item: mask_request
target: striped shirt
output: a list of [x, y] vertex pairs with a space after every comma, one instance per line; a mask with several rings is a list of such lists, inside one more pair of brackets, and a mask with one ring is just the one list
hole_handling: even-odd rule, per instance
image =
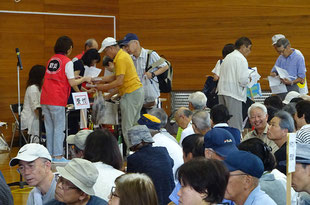
[[299, 143], [303, 143], [310, 144], [310, 124], [307, 124], [303, 126], [302, 127], [301, 129], [297, 131], [296, 136], [296, 142]]

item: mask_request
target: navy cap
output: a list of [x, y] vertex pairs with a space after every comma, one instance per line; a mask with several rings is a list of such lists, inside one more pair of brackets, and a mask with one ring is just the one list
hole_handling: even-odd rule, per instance
[[226, 166], [229, 170], [231, 172], [238, 170], [239, 170], [245, 173], [254, 177], [259, 178], [261, 177], [264, 171], [264, 166], [262, 160], [257, 156], [249, 152], [245, 151], [238, 150], [229, 154], [224, 161], [224, 162]]
[[132, 33], [130, 33], [126, 34], [126, 35], [121, 43], [121, 45], [126, 45], [132, 40], [138, 40], [138, 38], [136, 34]]
[[152, 115], [148, 114], [143, 114], [141, 118], [138, 120], [138, 124], [142, 125], [146, 125], [149, 129], [158, 130], [160, 130], [161, 125], [160, 123], [161, 121], [156, 117]]
[[205, 134], [204, 139], [204, 147], [206, 148], [210, 148], [216, 152], [219, 155], [223, 157], [226, 157], [230, 152], [238, 150], [236, 146], [234, 138], [231, 133], [226, 130], [222, 128], [213, 128]]
[[310, 144], [300, 143], [296, 143], [296, 163], [309, 164], [310, 164]]

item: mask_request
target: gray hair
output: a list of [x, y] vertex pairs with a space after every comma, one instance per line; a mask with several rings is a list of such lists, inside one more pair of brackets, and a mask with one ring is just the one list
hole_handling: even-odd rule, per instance
[[282, 129], [288, 129], [289, 134], [290, 133], [294, 132], [294, 121], [292, 117], [288, 112], [282, 110], [275, 113], [274, 117], [276, 117], [280, 118], [280, 122], [279, 125], [281, 128]]
[[286, 38], [282, 38], [280, 39], [279, 39], [275, 45], [277, 46], [275, 47], [279, 47], [278, 48], [282, 46], [284, 47], [282, 48], [286, 48], [289, 44], [290, 46], [290, 41]]
[[87, 40], [86, 41], [84, 46], [85, 48], [88, 47], [90, 48], [93, 47], [94, 42], [95, 42], [97, 41], [93, 38], [91, 38]]
[[164, 110], [160, 108], [152, 108], [152, 109], [148, 111], [148, 114], [152, 115], [158, 118], [161, 122], [160, 124], [161, 128], [165, 127], [167, 123], [168, 117], [168, 116]]
[[193, 93], [189, 96], [188, 100], [193, 106], [195, 110], [201, 110], [205, 108], [206, 106], [207, 100], [207, 96], [206, 98], [205, 94], [200, 91], [198, 91]]
[[266, 106], [260, 103], [255, 103], [251, 105], [248, 109], [248, 115], [249, 119], [251, 116], [250, 117], [251, 111], [252, 109], [257, 108], [261, 109], [266, 115], [268, 114]]
[[200, 130], [204, 130], [210, 128], [211, 128], [210, 115], [207, 111], [203, 110], [202, 110], [195, 112], [193, 115], [192, 119], [192, 123]]

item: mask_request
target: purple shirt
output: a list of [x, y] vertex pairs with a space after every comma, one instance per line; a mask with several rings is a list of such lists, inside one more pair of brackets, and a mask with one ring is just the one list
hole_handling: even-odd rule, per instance
[[[275, 66], [277, 66], [286, 70], [291, 77], [290, 80], [294, 80], [298, 78], [305, 78], [305, 72], [306, 70], [304, 58], [295, 51], [295, 49], [293, 49], [293, 53], [290, 54], [287, 58], [281, 55], [278, 58], [275, 64]], [[276, 72], [277, 74], [275, 67], [273, 67], [272, 72]]]

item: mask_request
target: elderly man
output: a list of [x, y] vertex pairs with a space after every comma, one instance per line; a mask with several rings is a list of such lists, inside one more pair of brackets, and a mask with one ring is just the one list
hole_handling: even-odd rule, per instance
[[183, 129], [180, 136], [176, 138], [180, 145], [181, 145], [182, 141], [182, 137], [183, 139], [187, 136], [194, 133], [192, 126], [192, 121], [191, 121], [193, 113], [192, 112], [192, 111], [185, 107], [180, 107], [176, 112], [174, 116], [175, 119], [177, 124], [178, 124], [179, 128]]
[[100, 53], [104, 51], [105, 55], [106, 55], [112, 59], [115, 65], [115, 75], [110, 76], [107, 84], [98, 84], [97, 86], [98, 90], [107, 91], [114, 88], [118, 88], [119, 94], [121, 96], [120, 105], [122, 121], [122, 131], [127, 148], [127, 153], [129, 144], [127, 134], [129, 129], [136, 123], [140, 116], [140, 111], [143, 105], [144, 93], [141, 83], [138, 76], [133, 62], [129, 54], [120, 48], [115, 39], [110, 37], [108, 37], [103, 40], [101, 49], [98, 52]]
[[91, 38], [87, 40], [86, 41], [84, 45], [84, 51], [76, 56], [72, 59], [72, 62], [74, 62], [81, 59], [85, 52], [90, 49], [94, 49], [98, 50], [98, 45], [97, 41], [93, 38]]
[[272, 153], [274, 153], [278, 150], [278, 146], [271, 140], [267, 137], [267, 133], [268, 129], [269, 126], [267, 122], [268, 120], [267, 108], [263, 104], [259, 103], [254, 103], [249, 107], [248, 112], [248, 116], [251, 124], [254, 128], [254, 130], [245, 135], [245, 136], [242, 141], [244, 141], [251, 138], [259, 138], [269, 146], [272, 148]]
[[12, 159], [9, 164], [11, 166], [19, 165], [18, 171], [22, 174], [23, 178], [25, 179], [29, 186], [34, 186], [28, 197], [27, 204], [28, 205], [40, 204], [44, 204], [48, 202], [54, 198], [56, 185], [56, 180], [54, 175], [51, 169], [51, 160], [52, 160], [51, 156], [46, 148], [39, 144], [31, 143], [23, 146], [19, 151], [16, 157]]
[[309, 149], [310, 151], [310, 146], [309, 144], [305, 144], [297, 143], [296, 146], [296, 163], [295, 172], [293, 172], [292, 177], [292, 187], [293, 187], [295, 191], [300, 192], [304, 191], [310, 194], [310, 154]]
[[[174, 163], [173, 168], [173, 176], [175, 177], [176, 172], [179, 167], [184, 163], [183, 160], [183, 155], [182, 148], [174, 141], [170, 139], [164, 134], [160, 132], [161, 123], [159, 119], [155, 116], [148, 114], [144, 114], [137, 122], [141, 125], [146, 125], [149, 129], [154, 140], [153, 147], [164, 147], [166, 148], [168, 152], [170, 157], [172, 158]], [[178, 183], [177, 179], [175, 179], [175, 183]]]
[[84, 159], [76, 158], [71, 161], [64, 167], [58, 167], [56, 168], [60, 175], [57, 182], [57, 187], [55, 193], [55, 199], [45, 205], [67, 205], [71, 204], [82, 205], [107, 205], [108, 203], [104, 200], [96, 196], [93, 187], [96, 182], [98, 175], [98, 171], [95, 166], [90, 162]]
[[[194, 133], [204, 135], [208, 132], [211, 128], [210, 116], [208, 112], [204, 110], [200, 110], [202, 111], [197, 111], [197, 112], [193, 114], [192, 121], [192, 127], [194, 131]], [[183, 141], [185, 139], [180, 139]]]
[[207, 98], [204, 93], [200, 91], [197, 91], [193, 93], [188, 97], [189, 104], [188, 108], [192, 111], [202, 110], [206, 108], [207, 100]]
[[224, 161], [226, 165], [230, 172], [229, 180], [225, 194], [225, 198], [233, 201], [239, 205], [277, 205], [265, 192], [261, 191], [259, 183], [259, 179], [263, 174], [264, 170], [264, 166], [260, 158], [253, 154], [249, 152], [243, 151], [236, 151], [229, 154]]
[[242, 124], [243, 120], [242, 111], [242, 102], [246, 102], [247, 94], [247, 86], [250, 81], [250, 78], [248, 68], [247, 56], [251, 53], [252, 43], [249, 38], [245, 37], [241, 37], [236, 41], [235, 46], [236, 50], [226, 56], [221, 66], [220, 72], [220, 76], [218, 84], [218, 91], [219, 103], [224, 105], [228, 108], [229, 112], [232, 116], [229, 122], [229, 125], [238, 129], [242, 132]]
[[294, 116], [294, 120], [295, 120], [297, 126], [296, 141], [299, 143], [305, 143], [310, 144], [310, 101], [303, 100], [303, 101], [298, 102], [296, 105], [296, 111], [297, 111]]
[[286, 147], [287, 137], [288, 133], [290, 133], [294, 132], [294, 121], [290, 114], [285, 111], [278, 111], [274, 116], [270, 122], [270, 125], [268, 129], [267, 135], [269, 139], [275, 142], [275, 143], [279, 148], [274, 154], [275, 157], [277, 161], [277, 165], [276, 168], [284, 174], [286, 174]]
[[83, 158], [84, 156], [85, 142], [89, 134], [93, 132], [93, 130], [80, 130], [77, 134], [73, 135], [69, 135], [67, 139], [67, 143], [71, 145], [74, 145], [73, 152], [74, 152], [73, 155], [74, 158]]
[[152, 81], [151, 86], [153, 86], [156, 92], [156, 96], [154, 96], [154, 99], [144, 99], [144, 103], [143, 108], [146, 110], [156, 105], [156, 100], [160, 95], [159, 85], [158, 81], [157, 76], [165, 72], [168, 68], [168, 66], [166, 62], [161, 63], [158, 67], [148, 70], [147, 71], [147, 67], [151, 66], [151, 65], [160, 60], [160, 56], [154, 51], [150, 52], [150, 50], [146, 49], [144, 49], [140, 44], [140, 42], [137, 35], [133, 33], [128, 33], [124, 38], [121, 44], [124, 45], [124, 50], [125, 50], [130, 54], [131, 54], [140, 80], [141, 82], [145, 82], [143, 79], [144, 75], [145, 76]]
[[287, 91], [287, 92], [279, 94], [279, 95], [283, 100], [287, 93], [291, 91], [295, 91], [299, 92], [299, 88], [297, 84], [298, 83], [304, 83], [306, 69], [305, 65], [305, 61], [302, 55], [301, 55], [294, 50], [296, 49], [291, 48], [291, 45], [288, 39], [284, 38], [280, 38], [276, 43], [274, 46], [277, 51], [280, 55], [277, 60], [274, 67], [272, 69], [270, 75], [275, 77], [279, 74], [278, 73], [275, 66], [277, 66], [281, 68], [286, 70], [290, 76], [289, 79], [285, 78], [280, 80], [286, 85]]
[[127, 156], [127, 172], [136, 172], [148, 174], [154, 183], [160, 205], [167, 204], [169, 203], [169, 195], [172, 191], [175, 186], [172, 170], [173, 165], [173, 161], [165, 147], [153, 147], [152, 145], [154, 141], [147, 126], [143, 125], [138, 125], [129, 129], [128, 134], [129, 139], [130, 143], [130, 149], [135, 152], [134, 154]]
[[204, 137], [205, 155], [206, 158], [218, 159], [219, 160], [224, 160], [230, 153], [238, 150], [233, 136], [226, 130], [222, 128], [213, 128], [209, 132], [208, 131]]

